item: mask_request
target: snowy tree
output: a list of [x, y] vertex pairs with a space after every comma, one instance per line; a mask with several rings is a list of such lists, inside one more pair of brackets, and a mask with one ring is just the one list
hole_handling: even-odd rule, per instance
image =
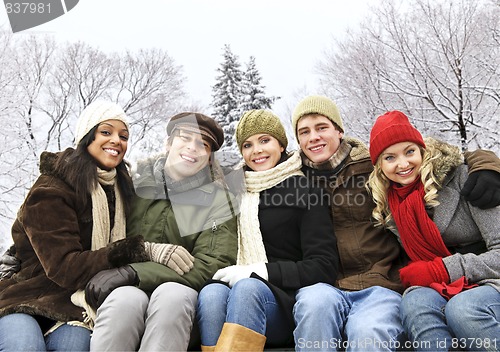
[[255, 57], [251, 56], [247, 65], [243, 77], [242, 85], [241, 110], [244, 111], [255, 109], [271, 109], [273, 103], [281, 97], [267, 97], [265, 94], [265, 87], [261, 83], [262, 78], [256, 66]]
[[427, 0], [399, 1], [384, 0], [379, 7], [373, 9], [359, 29], [348, 31], [342, 39], [337, 41], [318, 67], [325, 93], [335, 99], [344, 113], [346, 124], [354, 133], [366, 140], [374, 118], [387, 110], [397, 109], [407, 113], [415, 124], [427, 135], [433, 135], [459, 145], [464, 149], [478, 147], [500, 151], [499, 139], [500, 127], [500, 47], [499, 43], [500, 17], [500, 8], [491, 1], [460, 0], [456, 1], [448, 0], [431, 1]]
[[230, 45], [224, 45], [223, 64], [216, 70], [219, 74], [216, 78], [216, 83], [213, 87], [213, 98], [212, 105], [214, 118], [220, 123], [223, 128], [225, 137], [225, 142], [219, 154], [220, 160], [223, 166], [232, 166], [242, 160], [235, 142], [235, 133], [238, 122], [244, 112], [251, 109], [270, 109], [275, 100], [279, 99], [279, 97], [266, 97], [264, 87], [261, 83], [262, 78], [255, 64], [255, 58], [251, 56], [245, 72], [241, 70], [238, 56], [231, 52]]
[[212, 115], [217, 122], [221, 125], [224, 131], [224, 144], [218, 153], [221, 164], [229, 167], [235, 165], [241, 160], [236, 146], [235, 135], [236, 128], [242, 112], [241, 107], [242, 86], [243, 74], [238, 56], [233, 53], [229, 45], [224, 46], [223, 60], [222, 64], [217, 70], [218, 74], [215, 85], [212, 87], [213, 97], [212, 103], [213, 111]]
[[242, 86], [243, 74], [238, 56], [233, 53], [229, 45], [224, 46], [223, 60], [222, 65], [216, 70], [219, 74], [216, 78], [216, 83], [212, 88], [213, 92], [212, 97], [213, 116], [220, 124], [224, 130], [225, 138], [224, 148], [228, 150], [232, 150], [235, 143], [234, 136], [236, 129], [237, 123], [241, 115], [241, 107], [240, 105], [242, 93]]
[[167, 119], [179, 110], [183, 96], [181, 69], [165, 51], [156, 49], [122, 53], [105, 53], [84, 43], [67, 44], [57, 47], [50, 36], [14, 37], [7, 32], [0, 31], [0, 113], [2, 128], [0, 132], [0, 231], [0, 249], [5, 248], [5, 242], [10, 240], [9, 230], [17, 210], [37, 176], [39, 156], [43, 150], [57, 151], [73, 145], [76, 119], [86, 106], [97, 99], [111, 100], [122, 106], [128, 115], [132, 131], [127, 159], [131, 161], [162, 149]]

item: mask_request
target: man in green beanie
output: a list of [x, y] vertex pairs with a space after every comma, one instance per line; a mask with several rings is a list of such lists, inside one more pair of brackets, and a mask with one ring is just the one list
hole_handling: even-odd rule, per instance
[[[296, 327], [294, 334], [297, 351], [310, 350], [395, 350], [405, 338], [399, 313], [399, 309], [403, 287], [400, 282], [399, 271], [406, 259], [402, 250], [394, 235], [382, 227], [374, 227], [371, 220], [374, 204], [365, 187], [373, 167], [367, 147], [359, 140], [344, 136], [344, 125], [336, 104], [325, 96], [308, 96], [298, 103], [292, 115], [292, 125], [300, 146], [304, 173], [314, 182], [318, 183], [329, 191], [330, 201], [341, 264], [339, 268], [335, 287], [322, 283], [300, 289], [297, 294], [297, 302], [294, 308]], [[496, 156], [486, 151], [466, 152], [471, 174], [466, 192], [480, 207], [493, 207], [500, 203], [499, 197], [487, 198], [492, 194], [500, 195], [500, 162]], [[490, 188], [484, 193], [485, 183]]]

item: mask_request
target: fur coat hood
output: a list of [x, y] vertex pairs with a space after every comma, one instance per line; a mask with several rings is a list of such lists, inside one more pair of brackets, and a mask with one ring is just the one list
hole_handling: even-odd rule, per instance
[[344, 137], [343, 139], [346, 143], [350, 145], [352, 149], [351, 148], [350, 156], [353, 161], [359, 161], [370, 157], [369, 151], [367, 147], [361, 140], [351, 137]]
[[459, 147], [435, 139], [431, 137], [426, 137], [424, 140], [428, 152], [432, 154], [431, 162], [433, 166], [433, 171], [437, 181], [441, 185], [447, 182], [449, 178], [453, 173], [452, 171], [464, 163], [464, 159]]

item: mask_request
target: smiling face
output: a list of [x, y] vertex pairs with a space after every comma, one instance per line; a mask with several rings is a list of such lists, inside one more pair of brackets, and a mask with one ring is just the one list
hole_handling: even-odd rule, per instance
[[242, 144], [242, 155], [246, 165], [254, 171], [264, 171], [272, 168], [277, 165], [281, 157], [281, 153], [284, 151], [284, 147], [280, 145], [279, 141], [274, 137], [268, 134], [255, 134], [246, 139]]
[[211, 146], [209, 142], [204, 139], [201, 134], [179, 129], [171, 139], [171, 143], [168, 148], [169, 152], [165, 165], [165, 171], [173, 180], [178, 181], [190, 176], [194, 175], [208, 165], [211, 152]]
[[338, 149], [344, 134], [338, 130], [328, 118], [322, 115], [314, 114], [310, 115], [306, 115], [300, 118], [297, 124], [297, 134], [300, 147], [307, 158], [316, 163], [320, 163], [329, 159]]
[[379, 159], [381, 170], [388, 179], [403, 186], [410, 184], [420, 175], [420, 170], [422, 163], [422, 154], [418, 145], [412, 142], [399, 142], [387, 148], [380, 154]]
[[119, 120], [106, 120], [98, 125], [95, 134], [95, 139], [88, 145], [87, 150], [90, 155], [95, 159], [99, 167], [105, 170], [110, 170], [118, 166], [122, 161], [127, 150], [129, 136], [129, 132], [124, 123]]

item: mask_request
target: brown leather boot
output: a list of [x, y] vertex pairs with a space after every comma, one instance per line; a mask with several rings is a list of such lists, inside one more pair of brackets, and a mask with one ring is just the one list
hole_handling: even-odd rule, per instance
[[215, 351], [215, 346], [205, 346], [201, 345], [201, 351], [204, 352], [211, 352]]
[[224, 325], [214, 350], [216, 352], [229, 352], [250, 351], [254, 352], [263, 351], [266, 340], [265, 336], [258, 333], [241, 325], [232, 323], [224, 323]]

